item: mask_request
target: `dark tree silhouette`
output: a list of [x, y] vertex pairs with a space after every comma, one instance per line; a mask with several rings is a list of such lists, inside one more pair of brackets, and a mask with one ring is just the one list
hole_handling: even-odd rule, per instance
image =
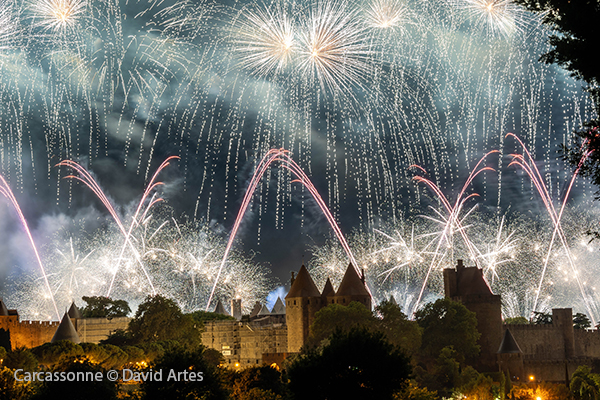
[[289, 388], [295, 399], [321, 399], [336, 400], [360, 398], [369, 399], [391, 399], [394, 393], [401, 391], [405, 386], [411, 370], [409, 358], [396, 348], [385, 340], [381, 332], [372, 332], [364, 329], [353, 329], [346, 333], [339, 331], [334, 332], [330, 339], [330, 343], [324, 347], [321, 353], [311, 351], [298, 357], [291, 365], [288, 370]]

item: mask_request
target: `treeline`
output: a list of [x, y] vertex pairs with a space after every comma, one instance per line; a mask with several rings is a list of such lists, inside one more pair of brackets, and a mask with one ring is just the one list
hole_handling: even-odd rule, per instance
[[[386, 399], [429, 400], [445, 398], [491, 400], [508, 398], [521, 400], [586, 399], [589, 391], [597, 394], [600, 381], [591, 370], [579, 369], [570, 386], [533, 383], [512, 386], [509, 378], [500, 373], [482, 374], [472, 368], [479, 354], [477, 323], [475, 315], [459, 303], [444, 299], [428, 304], [417, 313], [414, 321], [409, 320], [395, 303], [384, 302], [372, 312], [359, 302], [344, 306], [332, 304], [316, 313], [308, 341], [299, 354], [288, 357], [280, 369], [267, 366], [253, 367], [237, 371], [225, 368], [223, 356], [218, 351], [202, 347], [200, 335], [206, 320], [229, 318], [218, 314], [202, 312], [184, 314], [172, 300], [159, 296], [151, 296], [140, 305], [127, 330], [116, 332], [101, 344], [61, 342], [48, 343], [33, 349], [17, 349], [7, 352], [1, 347], [0, 399], [47, 399], [62, 398], [91, 400], [96, 399], [208, 399], [223, 400]], [[94, 382], [65, 382], [61, 381], [31, 382], [15, 380], [16, 370], [56, 373], [82, 372], [101, 373], [105, 380]], [[145, 373], [163, 371], [161, 381], [146, 379], [137, 385], [123, 379], [122, 370]], [[202, 377], [200, 380], [167, 380], [169, 370]], [[105, 378], [108, 370], [118, 370], [120, 379], [114, 382]], [[95, 315], [102, 315], [102, 307], [94, 311]], [[61, 393], [69, 393], [65, 398], [56, 395]]]

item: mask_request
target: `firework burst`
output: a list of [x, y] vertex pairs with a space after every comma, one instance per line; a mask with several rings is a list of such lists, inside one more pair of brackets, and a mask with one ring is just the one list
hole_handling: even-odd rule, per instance
[[36, 25], [55, 34], [64, 34], [74, 32], [79, 22], [86, 14], [87, 0], [40, 0], [32, 2], [31, 6], [31, 10], [34, 15]]

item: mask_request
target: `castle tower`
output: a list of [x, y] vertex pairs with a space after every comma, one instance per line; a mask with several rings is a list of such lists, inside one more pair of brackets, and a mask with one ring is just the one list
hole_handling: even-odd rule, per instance
[[236, 320], [240, 321], [242, 317], [242, 310], [241, 299], [237, 298], [231, 300], [231, 314]]
[[[552, 309], [552, 324], [558, 328], [561, 331], [564, 342], [564, 358], [569, 359], [575, 357], [575, 347], [573, 319], [571, 308], [564, 308], [560, 309]], [[557, 352], [559, 349], [555, 349]]]
[[498, 350], [497, 358], [500, 369], [512, 381], [519, 381], [523, 382], [524, 374], [523, 357], [523, 353], [513, 336], [509, 328], [507, 328], [504, 333], [504, 337]]
[[314, 318], [315, 313], [323, 306], [321, 294], [317, 288], [308, 271], [304, 265], [302, 265], [296, 278], [292, 272], [292, 277], [290, 290], [285, 298], [286, 302], [286, 321], [288, 332], [288, 352], [292, 353], [299, 352], [309, 335], [309, 330]]
[[328, 276], [326, 283], [322, 292], [321, 295], [324, 306], [335, 303], [335, 297], [336, 293], [331, 282], [330, 278]]
[[371, 311], [371, 296], [365, 285], [364, 270], [360, 277], [351, 263], [350, 263], [339, 287], [334, 297], [335, 304], [348, 305], [351, 301], [356, 301], [366, 306]]
[[74, 343], [80, 343], [80, 339], [70, 318], [68, 314], [69, 313], [65, 313], [54, 335], [51, 340], [51, 344], [63, 340], [68, 340]]
[[464, 267], [462, 260], [458, 260], [456, 269], [443, 269], [445, 293], [446, 297], [461, 303], [468, 309], [476, 314], [478, 323], [477, 328], [481, 335], [478, 344], [482, 347], [477, 368], [482, 372], [497, 371], [497, 352], [502, 341], [501, 296], [493, 294], [483, 276], [483, 271], [476, 267]]

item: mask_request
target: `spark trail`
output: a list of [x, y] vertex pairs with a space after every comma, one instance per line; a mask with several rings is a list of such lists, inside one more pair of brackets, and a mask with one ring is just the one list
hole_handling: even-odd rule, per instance
[[52, 291], [49, 284], [48, 278], [36, 246], [30, 231], [27, 221], [24, 216], [19, 205], [19, 204], [4, 177], [0, 175], [0, 193], [8, 199], [13, 206], [26, 233], [33, 250], [48, 292], [48, 295], [52, 302], [58, 320], [61, 319]]

